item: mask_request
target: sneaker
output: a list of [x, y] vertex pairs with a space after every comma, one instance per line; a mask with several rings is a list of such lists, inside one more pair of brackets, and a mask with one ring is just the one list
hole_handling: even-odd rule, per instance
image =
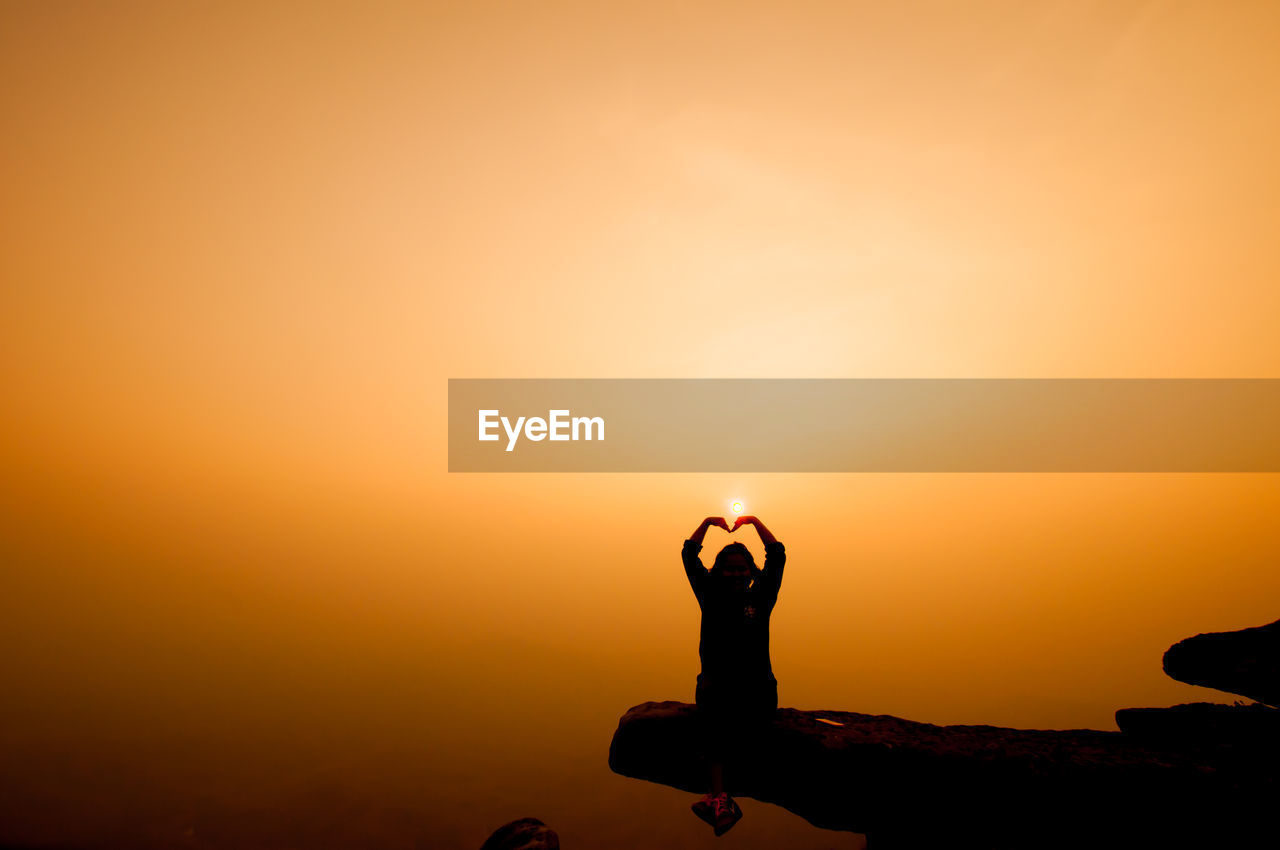
[[717, 837], [721, 836], [731, 828], [742, 818], [743, 814], [735, 800], [726, 794], [721, 794], [714, 798], [711, 803], [714, 819], [713, 823], [714, 833]]
[[713, 804], [716, 797], [709, 793], [701, 799], [692, 804], [691, 808], [695, 815], [710, 825], [714, 827], [715, 823], [715, 817]]

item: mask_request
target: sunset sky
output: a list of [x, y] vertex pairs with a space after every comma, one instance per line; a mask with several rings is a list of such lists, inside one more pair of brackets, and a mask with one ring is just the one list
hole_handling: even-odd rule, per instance
[[[699, 617], [677, 554], [698, 521], [740, 497], [788, 547], [787, 574], [772, 622], [781, 705], [890, 714], [928, 722], [1113, 729], [1116, 708], [1233, 698], [1171, 681], [1159, 669], [1164, 648], [1190, 634], [1259, 625], [1280, 618], [1280, 475], [770, 475], [448, 474], [445, 435], [448, 378], [1280, 377], [1280, 7], [1266, 3], [1063, 3], [6, 3], [0, 9], [0, 340], [0, 677], [0, 844], [102, 847], [111, 835], [140, 847], [344, 846], [475, 847], [502, 822], [534, 814], [558, 830], [565, 847], [703, 846], [687, 795], [609, 774], [604, 757], [619, 715], [644, 700], [693, 699]], [[742, 847], [827, 847], [843, 840], [760, 803], [731, 837]]]

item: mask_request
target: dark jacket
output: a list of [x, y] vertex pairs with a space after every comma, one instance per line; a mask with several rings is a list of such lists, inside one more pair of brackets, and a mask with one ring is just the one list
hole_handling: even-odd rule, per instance
[[786, 556], [782, 542], [765, 544], [766, 556], [763, 568], [757, 572], [749, 590], [738, 592], [721, 589], [703, 566], [699, 556], [702, 545], [686, 539], [681, 552], [687, 576], [702, 611], [699, 649], [702, 671], [699, 680], [729, 686], [774, 682], [769, 653], [769, 620], [779, 592]]

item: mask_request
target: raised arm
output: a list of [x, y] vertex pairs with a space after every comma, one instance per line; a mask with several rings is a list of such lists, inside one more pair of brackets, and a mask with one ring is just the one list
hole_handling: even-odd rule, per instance
[[702, 522], [690, 537], [684, 542], [682, 550], [682, 559], [688, 580], [696, 596], [700, 599], [703, 583], [707, 575], [707, 571], [703, 566], [699, 556], [703, 540], [708, 529], [713, 525], [728, 530], [727, 522], [721, 517], [707, 517]]
[[737, 518], [736, 522], [730, 531], [735, 531], [744, 524], [750, 524], [754, 526], [761, 540], [766, 545], [778, 542], [771, 532], [761, 523], [757, 517], [744, 515]]
[[706, 533], [709, 528], [713, 526], [719, 527], [728, 531], [730, 530], [724, 517], [706, 517], [688, 539], [701, 546]]
[[737, 519], [731, 531], [735, 531], [743, 525], [750, 524], [755, 528], [764, 545], [766, 553], [765, 560], [761, 573], [761, 579], [775, 594], [780, 587], [783, 571], [786, 561], [785, 547], [774, 536], [756, 517], [743, 515]]

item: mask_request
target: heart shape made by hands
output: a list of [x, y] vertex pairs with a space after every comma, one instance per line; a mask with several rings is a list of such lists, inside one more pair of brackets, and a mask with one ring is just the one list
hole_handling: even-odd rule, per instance
[[710, 526], [721, 528], [731, 534], [738, 529], [752, 524], [754, 517], [744, 515], [736, 518], [734, 525], [731, 528], [723, 517], [719, 518], [724, 525], [717, 524]]

